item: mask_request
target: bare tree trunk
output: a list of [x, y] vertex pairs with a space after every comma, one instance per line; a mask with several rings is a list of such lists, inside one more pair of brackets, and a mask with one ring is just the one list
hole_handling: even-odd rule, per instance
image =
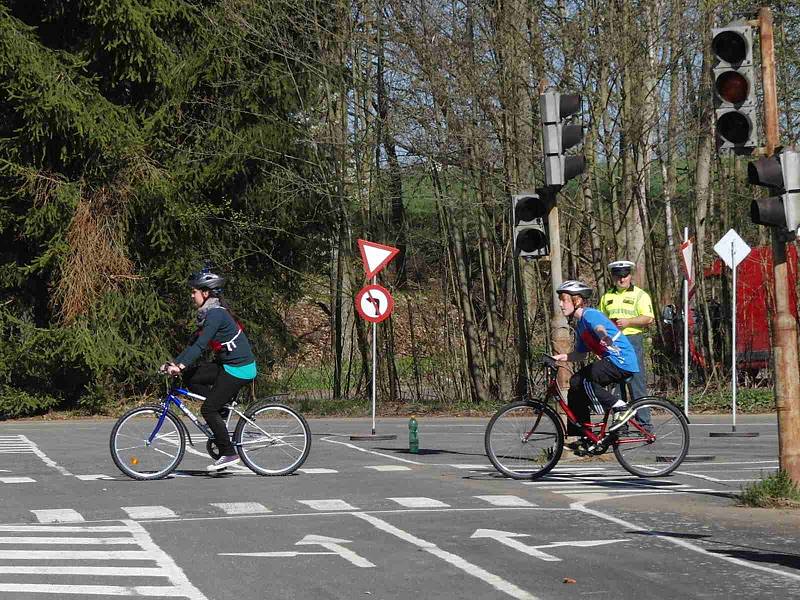
[[[383, 2], [379, 0], [376, 13], [378, 42], [377, 69], [376, 81], [377, 85], [377, 102], [378, 116], [377, 123], [378, 131], [377, 138], [381, 142], [387, 157], [389, 183], [388, 187], [390, 204], [391, 224], [395, 244], [399, 251], [394, 260], [396, 287], [401, 288], [405, 285], [407, 277], [406, 268], [406, 259], [407, 239], [405, 210], [403, 199], [402, 176], [397, 154], [395, 140], [390, 129], [389, 114], [389, 106], [390, 102], [387, 96], [384, 65], [385, 45], [385, 33], [383, 21], [384, 9]], [[376, 167], [380, 166], [380, 158], [376, 155]]]
[[[456, 226], [451, 210], [445, 206], [442, 211], [446, 221], [443, 225], [443, 231], [448, 232], [447, 239], [450, 255], [454, 266], [457, 296], [462, 317], [462, 325], [466, 356], [466, 366], [471, 383], [473, 400], [477, 402], [485, 402], [489, 400], [481, 360], [482, 353], [479, 335], [469, 291], [468, 271], [464, 246], [463, 230], [460, 225]], [[434, 182], [434, 187], [439, 197], [442, 198], [442, 189], [435, 166], [432, 170]]]
[[[710, 107], [711, 58], [710, 39], [703, 44], [702, 76], [698, 100], [700, 104], [699, 129], [699, 137], [695, 170], [695, 213], [694, 217], [697, 242], [695, 246], [698, 264], [703, 266], [705, 254], [707, 218], [711, 200], [710, 186], [713, 140], [713, 119]], [[708, 343], [707, 351], [712, 373], [716, 374], [713, 330], [707, 302], [703, 302]], [[713, 21], [713, 9], [706, 5], [703, 14], [704, 31], [708, 31]], [[698, 276], [702, 297], [706, 299], [705, 279], [702, 274], [702, 269], [698, 269]]]

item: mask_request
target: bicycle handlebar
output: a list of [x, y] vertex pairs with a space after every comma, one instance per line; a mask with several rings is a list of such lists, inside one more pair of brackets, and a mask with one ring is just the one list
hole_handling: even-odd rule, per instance
[[547, 355], [543, 355], [541, 360], [541, 364], [549, 368], [555, 369], [559, 368], [558, 362], [551, 356]]

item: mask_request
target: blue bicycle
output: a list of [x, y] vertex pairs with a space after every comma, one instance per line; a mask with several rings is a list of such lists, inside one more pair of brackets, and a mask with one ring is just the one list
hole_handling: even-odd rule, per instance
[[[119, 418], [113, 427], [110, 438], [110, 453], [115, 464], [125, 475], [138, 480], [152, 480], [165, 478], [177, 468], [185, 454], [187, 439], [194, 446], [188, 427], [170, 408], [176, 406], [207, 438], [206, 450], [213, 459], [219, 458], [213, 432], [191, 412], [184, 402], [188, 397], [202, 402], [206, 398], [179, 387], [170, 388], [167, 382], [168, 391], [165, 398], [157, 405], [142, 406], [132, 409]], [[239, 417], [231, 439], [242, 461], [255, 473], [265, 476], [288, 475], [300, 468], [310, 452], [311, 436], [309, 427], [303, 416], [290, 407], [276, 402], [278, 397], [269, 397], [243, 412], [238, 409], [236, 400], [226, 405], [228, 430], [234, 413]]]

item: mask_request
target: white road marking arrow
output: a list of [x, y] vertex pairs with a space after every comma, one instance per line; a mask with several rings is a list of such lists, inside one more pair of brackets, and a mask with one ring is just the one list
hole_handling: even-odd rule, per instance
[[298, 545], [319, 545], [339, 555], [356, 566], [364, 568], [374, 567], [375, 565], [349, 549], [340, 544], [352, 543], [350, 540], [340, 539], [310, 534], [306, 536], [295, 544]]
[[330, 551], [327, 552], [311, 552], [289, 551], [264, 552], [244, 553], [221, 553], [218, 555], [233, 556], [266, 557], [293, 557], [309, 555], [338, 555], [356, 566], [363, 568], [375, 567], [375, 565], [342, 545], [341, 544], [351, 543], [350, 540], [339, 539], [335, 538], [316, 535], [311, 534], [306, 536], [294, 545], [319, 545]]
[[566, 541], [534, 546], [529, 546], [514, 538], [530, 537], [526, 534], [488, 529], [478, 529], [472, 534], [471, 538], [489, 538], [494, 539], [507, 546], [540, 560], [554, 562], [563, 560], [540, 550], [544, 548], [550, 548], [570, 546], [577, 547], [590, 547], [604, 545], [618, 542], [627, 541], [627, 539], [597, 540]]

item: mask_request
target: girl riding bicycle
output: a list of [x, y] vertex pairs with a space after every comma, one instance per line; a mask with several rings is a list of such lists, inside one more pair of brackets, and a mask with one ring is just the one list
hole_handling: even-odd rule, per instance
[[[191, 298], [198, 309], [196, 318], [198, 327], [189, 346], [172, 361], [162, 366], [162, 370], [172, 375], [183, 374], [184, 381], [193, 392], [206, 397], [200, 411], [214, 434], [215, 442], [220, 453], [220, 458], [206, 469], [210, 471], [216, 471], [240, 462], [230, 438], [222, 413], [222, 407], [233, 399], [241, 387], [251, 382], [257, 375], [255, 358], [248, 339], [241, 325], [231, 313], [221, 297], [225, 280], [207, 268], [190, 276], [188, 283], [192, 289]], [[214, 351], [214, 361], [194, 364], [207, 347]]]
[[[572, 375], [568, 395], [568, 404], [580, 424], [590, 422], [590, 404], [598, 414], [610, 409], [614, 412], [614, 419], [608, 431], [615, 431], [627, 422], [633, 414], [624, 401], [616, 399], [604, 386], [621, 383], [639, 370], [635, 352], [631, 344], [611, 320], [598, 310], [590, 307], [588, 300], [594, 292], [592, 288], [582, 281], [570, 280], [564, 282], [557, 290], [562, 314], [575, 323], [576, 337], [575, 352], [553, 356], [554, 360], [575, 362], [583, 360], [591, 350], [601, 359], [587, 365]], [[580, 435], [580, 430], [570, 423], [568, 435]]]

